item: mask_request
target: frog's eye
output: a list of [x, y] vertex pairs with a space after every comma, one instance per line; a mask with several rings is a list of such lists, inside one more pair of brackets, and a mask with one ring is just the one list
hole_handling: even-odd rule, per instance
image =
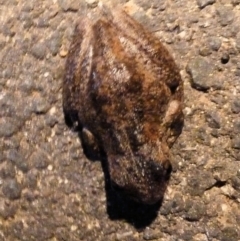
[[75, 131], [78, 131], [79, 127], [80, 129], [79, 123], [78, 112], [75, 110], [68, 110], [64, 109], [64, 113], [65, 123], [71, 128]]
[[169, 160], [165, 160], [165, 161], [160, 163], [153, 160], [149, 162], [149, 168], [151, 175], [152, 179], [157, 182], [165, 181], [169, 179], [172, 169], [172, 167]]
[[174, 79], [171, 81], [169, 82], [171, 83], [167, 83], [168, 86], [172, 94], [174, 94], [176, 91], [179, 85], [179, 81]]

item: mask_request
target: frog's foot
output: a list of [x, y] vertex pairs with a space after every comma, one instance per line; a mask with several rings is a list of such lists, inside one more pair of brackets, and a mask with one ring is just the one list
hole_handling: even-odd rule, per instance
[[102, 155], [102, 152], [98, 142], [94, 135], [86, 128], [82, 128], [81, 132], [79, 134], [81, 139], [82, 145], [84, 152], [85, 155], [91, 160], [97, 160], [101, 159]]

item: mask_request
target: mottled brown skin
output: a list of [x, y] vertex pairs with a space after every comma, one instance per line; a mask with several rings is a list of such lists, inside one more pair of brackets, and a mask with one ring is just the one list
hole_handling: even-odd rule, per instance
[[167, 50], [153, 34], [149, 32], [123, 11], [119, 10], [112, 11], [106, 10], [99, 10], [98, 17], [93, 20], [88, 17], [81, 18], [77, 25], [66, 64], [66, 73], [63, 85], [63, 107], [65, 115], [72, 123], [76, 123], [82, 127], [84, 131], [90, 134], [92, 142], [96, 142], [107, 155], [109, 174], [113, 184], [126, 193], [132, 198], [142, 203], [151, 204], [155, 203], [163, 197], [171, 167], [169, 150], [181, 132], [183, 124], [183, 85], [179, 71], [173, 59]]

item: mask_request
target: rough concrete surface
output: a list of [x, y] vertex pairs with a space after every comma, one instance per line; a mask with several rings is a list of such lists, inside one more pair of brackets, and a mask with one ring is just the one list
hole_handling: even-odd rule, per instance
[[240, 0], [154, 0], [150, 1], [136, 0], [125, 0], [105, 1], [115, 6], [119, 3], [136, 19], [157, 35], [173, 55], [180, 69], [184, 81], [185, 101], [185, 125], [182, 134], [173, 148], [173, 171], [163, 202], [154, 206], [145, 206], [125, 200], [109, 188], [108, 181], [100, 161], [90, 161], [84, 155], [78, 135], [66, 126], [62, 110], [62, 95], [61, 90], [66, 57], [72, 36], [75, 23], [80, 15], [94, 10], [99, 1], [94, 0], [30, 0], [0, 0], [0, 69], [0, 241], [38, 241], [119, 240], [128, 241], [143, 240], [172, 241], [179, 240], [208, 241], [240, 241], [240, 56]]

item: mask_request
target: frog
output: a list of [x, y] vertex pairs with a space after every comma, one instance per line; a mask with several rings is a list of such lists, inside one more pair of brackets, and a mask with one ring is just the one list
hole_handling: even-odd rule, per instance
[[156, 36], [127, 13], [124, 9], [116, 8], [99, 7], [95, 13], [81, 16], [77, 22], [67, 57], [63, 85], [63, 110], [65, 118], [70, 126], [77, 126], [84, 145], [94, 151], [102, 153], [106, 156], [111, 185], [118, 192], [122, 192], [134, 201], [149, 205], [159, 202], [163, 197], [170, 179], [172, 167], [171, 161], [172, 157], [170, 150], [181, 133], [184, 124], [183, 103], [183, 83], [179, 69], [171, 54]]

